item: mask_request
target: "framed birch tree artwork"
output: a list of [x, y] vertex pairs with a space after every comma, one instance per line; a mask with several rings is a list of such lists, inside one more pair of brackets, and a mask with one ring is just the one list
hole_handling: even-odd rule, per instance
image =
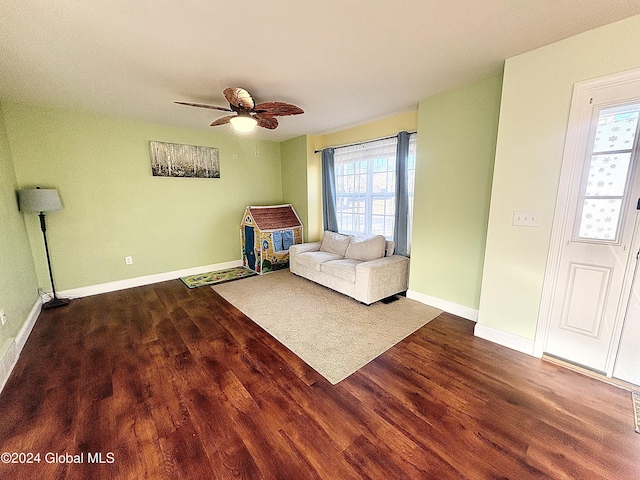
[[211, 178], [220, 178], [219, 155], [218, 149], [213, 147], [197, 146], [150, 141], [150, 149], [152, 172], [153, 176], [178, 177]]

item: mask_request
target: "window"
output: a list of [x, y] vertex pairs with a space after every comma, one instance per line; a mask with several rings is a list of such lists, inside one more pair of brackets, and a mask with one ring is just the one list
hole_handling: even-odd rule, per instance
[[640, 104], [633, 104], [600, 110], [596, 129], [583, 187], [582, 209], [578, 229], [578, 238], [587, 240], [606, 241], [617, 241], [622, 209], [633, 163], [633, 156], [640, 109]]
[[279, 252], [288, 251], [290, 246], [294, 244], [294, 237], [293, 230], [284, 230], [280, 231], [275, 231], [271, 233], [271, 236], [274, 249], [275, 252]]
[[[396, 151], [397, 137], [365, 143], [335, 149], [334, 156], [336, 191], [336, 214], [340, 233], [359, 235], [366, 234], [375, 234], [384, 235], [388, 240], [392, 240], [394, 231], [396, 164]], [[410, 135], [408, 168], [409, 186], [409, 210], [411, 219], [413, 210], [413, 194], [415, 175], [416, 143], [416, 134]]]

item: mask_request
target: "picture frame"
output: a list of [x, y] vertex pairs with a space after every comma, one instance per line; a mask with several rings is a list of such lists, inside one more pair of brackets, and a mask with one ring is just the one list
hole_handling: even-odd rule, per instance
[[190, 178], [220, 178], [219, 149], [214, 147], [179, 144], [155, 141], [149, 141], [152, 173], [153, 176]]

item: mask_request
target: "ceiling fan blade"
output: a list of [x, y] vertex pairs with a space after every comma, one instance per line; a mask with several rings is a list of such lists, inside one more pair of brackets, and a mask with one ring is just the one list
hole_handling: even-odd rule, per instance
[[174, 102], [174, 103], [182, 105], [191, 106], [195, 107], [211, 109], [225, 111], [229, 112], [233, 111], [232, 109], [225, 107], [203, 104], [184, 102]]
[[265, 102], [259, 104], [255, 106], [254, 110], [258, 113], [263, 113], [272, 116], [284, 116], [295, 115], [304, 113], [304, 111], [299, 107], [295, 105], [283, 102]]
[[278, 125], [278, 120], [274, 117], [265, 113], [259, 113], [253, 116], [258, 120], [258, 126], [269, 129], [276, 129]]
[[233, 106], [237, 107], [241, 109], [249, 110], [254, 109], [255, 103], [249, 92], [241, 88], [235, 87], [229, 87], [224, 90], [223, 93], [228, 102]]
[[235, 117], [237, 115], [227, 115], [217, 119], [209, 125], [212, 126], [217, 126], [227, 124], [229, 123], [231, 118]]

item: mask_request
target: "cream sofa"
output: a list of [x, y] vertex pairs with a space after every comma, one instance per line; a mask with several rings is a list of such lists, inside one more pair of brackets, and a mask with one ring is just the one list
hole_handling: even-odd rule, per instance
[[367, 305], [398, 293], [404, 292], [408, 289], [409, 258], [393, 254], [394, 244], [380, 235], [362, 238], [325, 231], [321, 242], [292, 245], [289, 250], [289, 263], [291, 272], [349, 296]]

